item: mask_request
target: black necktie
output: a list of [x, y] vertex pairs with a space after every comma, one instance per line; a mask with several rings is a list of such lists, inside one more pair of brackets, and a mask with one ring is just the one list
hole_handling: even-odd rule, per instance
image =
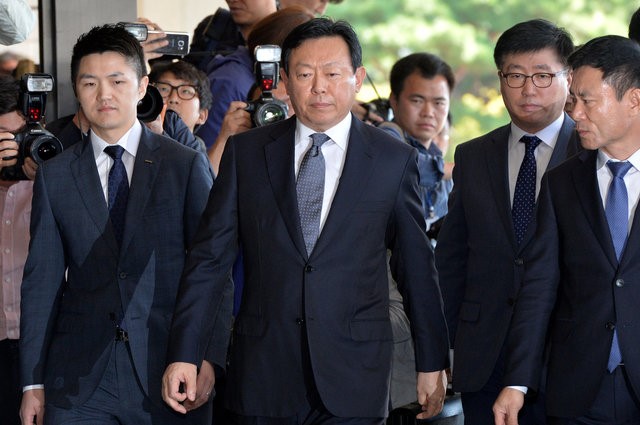
[[512, 217], [517, 243], [519, 246], [521, 244], [532, 216], [535, 205], [536, 182], [537, 166], [534, 151], [541, 141], [538, 137], [525, 135], [519, 141], [525, 143], [525, 155], [520, 167], [516, 183], [514, 194], [512, 210]]
[[[623, 178], [632, 166], [628, 161], [620, 162], [608, 161], [607, 164], [612, 174], [612, 179], [608, 189], [605, 204], [605, 211], [617, 259], [619, 260], [623, 252], [627, 237], [629, 220], [628, 215], [628, 195], [625, 183]], [[622, 362], [622, 357], [618, 341], [617, 331], [614, 332], [608, 363], [608, 368], [609, 372], [613, 372], [617, 366]]]
[[320, 149], [323, 144], [330, 139], [325, 133], [315, 133], [310, 136], [312, 140], [312, 145], [303, 158], [298, 174], [296, 186], [301, 226], [308, 256], [312, 252], [319, 235], [320, 219], [323, 201], [325, 173], [325, 164], [321, 149]]
[[109, 173], [108, 186], [107, 190], [109, 213], [113, 228], [119, 245], [121, 244], [124, 229], [125, 219], [129, 188], [129, 184], [126, 169], [122, 160], [122, 156], [125, 150], [122, 146], [116, 145], [105, 147], [104, 152], [108, 154], [114, 161]]

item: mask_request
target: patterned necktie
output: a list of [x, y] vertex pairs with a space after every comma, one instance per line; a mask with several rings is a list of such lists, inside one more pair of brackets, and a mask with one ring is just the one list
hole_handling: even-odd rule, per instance
[[108, 193], [108, 201], [109, 213], [113, 228], [119, 245], [121, 245], [124, 228], [125, 217], [129, 190], [129, 184], [126, 169], [122, 160], [122, 156], [125, 150], [122, 146], [116, 145], [105, 147], [104, 152], [110, 156], [114, 161], [109, 173], [107, 195]]
[[525, 143], [525, 155], [520, 167], [516, 183], [514, 194], [512, 210], [512, 217], [517, 243], [519, 246], [521, 244], [533, 214], [535, 204], [536, 182], [537, 167], [534, 152], [536, 148], [542, 141], [536, 136], [528, 136], [524, 135], [519, 141]]
[[[608, 161], [607, 164], [613, 176], [607, 194], [605, 205], [605, 211], [617, 259], [619, 260], [623, 252], [627, 237], [629, 220], [628, 215], [628, 196], [626, 186], [623, 178], [632, 166], [630, 162], [618, 162]], [[617, 331], [614, 329], [614, 333], [607, 367], [610, 373], [621, 363], [622, 357], [618, 342]]]
[[320, 219], [323, 201], [325, 173], [325, 164], [321, 149], [320, 149], [323, 144], [330, 139], [325, 133], [315, 133], [310, 136], [312, 140], [312, 145], [305, 155], [301, 163], [298, 174], [296, 186], [301, 227], [308, 255], [312, 252], [319, 235]]

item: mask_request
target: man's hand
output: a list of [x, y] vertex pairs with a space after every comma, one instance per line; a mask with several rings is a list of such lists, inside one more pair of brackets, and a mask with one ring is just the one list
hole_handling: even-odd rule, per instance
[[158, 25], [148, 19], [142, 17], [138, 17], [137, 22], [144, 23], [149, 31], [159, 31], [152, 33], [148, 33], [147, 39], [140, 43], [143, 49], [145, 62], [158, 58], [163, 55], [159, 53], [155, 53], [155, 50], [168, 45], [168, 40], [165, 39], [166, 35]]
[[23, 392], [23, 394], [20, 411], [20, 416], [22, 425], [30, 425], [34, 424], [39, 425], [43, 425], [44, 410], [45, 402], [44, 403], [45, 396], [44, 389], [34, 389]]
[[12, 166], [16, 164], [17, 160], [18, 150], [18, 145], [13, 134], [5, 132], [0, 132], [0, 169], [6, 167]]
[[[180, 413], [186, 414], [187, 410], [182, 404], [186, 400], [193, 402], [196, 400], [196, 393], [197, 371], [196, 365], [190, 363], [180, 362], [176, 362], [170, 364], [165, 371], [162, 381], [162, 395], [164, 400], [171, 408]], [[184, 392], [180, 392], [182, 383]]]
[[523, 407], [525, 394], [520, 390], [512, 388], [504, 388], [500, 393], [493, 406], [494, 420], [495, 418], [495, 425], [518, 425], [518, 414], [522, 407]]
[[426, 419], [439, 414], [442, 410], [446, 393], [447, 381], [445, 370], [443, 370], [432, 372], [418, 372], [417, 379], [417, 385], [418, 401], [422, 408], [423, 412], [417, 415], [417, 419]]
[[214, 388], [215, 380], [215, 374], [213, 366], [208, 361], [204, 360], [197, 377], [196, 384], [196, 397], [195, 401], [186, 400], [183, 404], [187, 411], [196, 409], [206, 403], [210, 398]]
[[217, 175], [220, 162], [227, 140], [231, 136], [248, 130], [252, 128], [251, 114], [245, 110], [247, 103], [240, 101], [232, 101], [229, 106], [223, 120], [220, 131], [213, 145], [208, 152], [209, 159], [215, 174]]

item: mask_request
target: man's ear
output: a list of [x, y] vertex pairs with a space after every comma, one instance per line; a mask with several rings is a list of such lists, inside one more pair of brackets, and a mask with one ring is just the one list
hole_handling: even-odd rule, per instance
[[139, 82], [138, 101], [142, 100], [146, 93], [148, 84], [149, 84], [149, 80], [148, 76], [143, 76], [140, 80]]
[[209, 111], [208, 109], [200, 109], [198, 119], [196, 122], [196, 125], [200, 125], [204, 124], [207, 120], [208, 119]]

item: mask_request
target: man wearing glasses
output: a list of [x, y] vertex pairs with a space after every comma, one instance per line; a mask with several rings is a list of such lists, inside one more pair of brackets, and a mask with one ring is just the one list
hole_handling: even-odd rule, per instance
[[210, 83], [205, 74], [194, 66], [184, 61], [166, 62], [154, 64], [149, 75], [151, 83], [156, 87], [162, 96], [168, 110], [174, 110], [193, 133], [206, 121], [212, 102], [212, 96], [210, 90]]
[[450, 195], [449, 210], [440, 232], [436, 249], [436, 261], [454, 356], [453, 389], [461, 393], [466, 425], [489, 425], [494, 423], [492, 406], [500, 391], [506, 387], [527, 393], [527, 400], [520, 414], [519, 424], [545, 424], [544, 407], [539, 396], [541, 376], [529, 370], [519, 370], [506, 376], [504, 372], [511, 340], [511, 319], [529, 257], [529, 247], [535, 227], [535, 202], [543, 173], [577, 151], [579, 144], [574, 131], [574, 122], [564, 112], [571, 76], [567, 69], [567, 59], [574, 47], [570, 36], [562, 29], [547, 21], [537, 19], [517, 24], [503, 33], [496, 45], [494, 53], [503, 100], [511, 119], [511, 123], [459, 146], [455, 153], [454, 186]]

